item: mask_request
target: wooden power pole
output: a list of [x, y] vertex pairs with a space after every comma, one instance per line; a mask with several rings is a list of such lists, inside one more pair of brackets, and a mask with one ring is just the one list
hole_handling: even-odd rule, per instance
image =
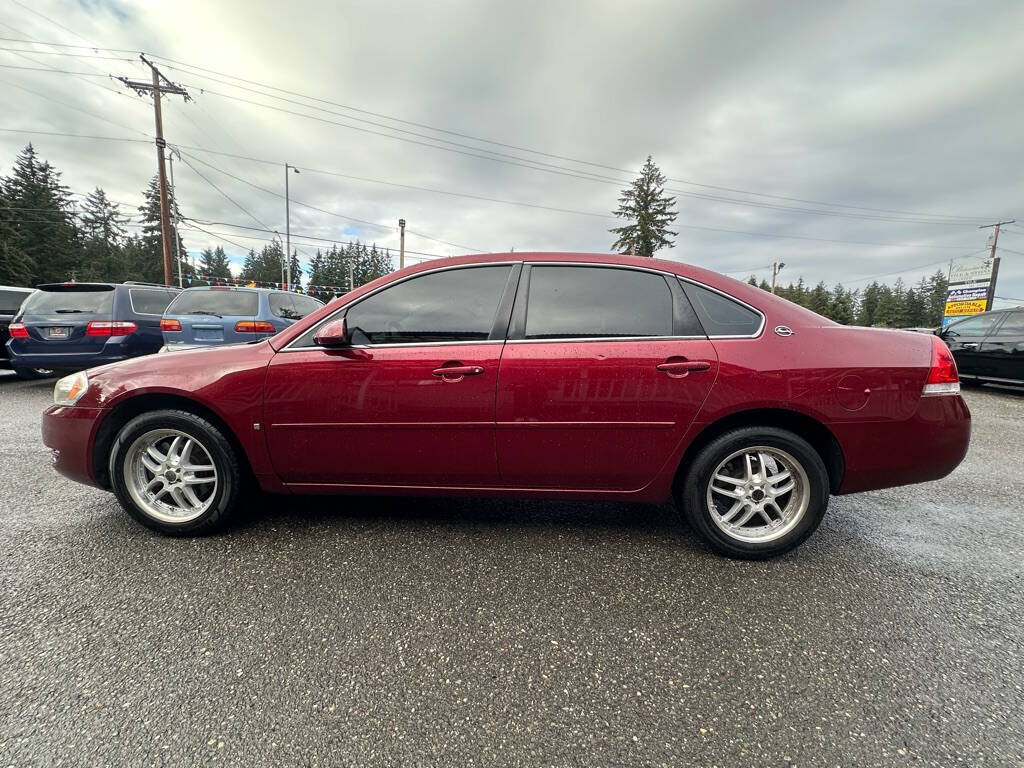
[[990, 252], [990, 256], [992, 268], [988, 291], [986, 298], [986, 302], [985, 311], [992, 311], [995, 295], [996, 285], [999, 268], [1000, 258], [997, 254], [997, 246], [1000, 229], [1002, 225], [1015, 223], [1015, 220], [1005, 220], [988, 225], [984, 225], [978, 228], [994, 228], [992, 243]]
[[190, 100], [190, 96], [184, 88], [173, 83], [161, 74], [156, 66], [140, 53], [140, 58], [152, 71], [152, 82], [137, 81], [122, 77], [117, 79], [139, 94], [149, 93], [153, 95], [158, 167], [158, 178], [159, 190], [164, 283], [169, 286], [173, 284], [173, 269], [170, 201], [168, 190], [165, 154], [166, 143], [163, 134], [161, 103], [162, 94], [182, 95], [186, 102]]

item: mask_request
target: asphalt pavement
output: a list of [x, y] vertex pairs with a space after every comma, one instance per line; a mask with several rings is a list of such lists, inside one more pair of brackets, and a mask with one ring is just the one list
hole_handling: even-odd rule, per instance
[[227, 533], [203, 539], [165, 539], [133, 523], [110, 494], [74, 484], [54, 474], [39, 435], [39, 413], [49, 400], [53, 382], [20, 382], [0, 372], [0, 766], [681, 766], [1024, 766], [1024, 395], [981, 389], [965, 393], [975, 419], [972, 446], [964, 465], [941, 482], [833, 499], [821, 529], [795, 553], [764, 563], [730, 561], [711, 554], [667, 507], [511, 501], [319, 498], [257, 498]]

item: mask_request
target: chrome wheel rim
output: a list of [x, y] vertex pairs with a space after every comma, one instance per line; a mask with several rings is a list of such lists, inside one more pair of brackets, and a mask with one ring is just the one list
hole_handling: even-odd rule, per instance
[[746, 543], [763, 543], [775, 540], [789, 533], [802, 519], [809, 505], [809, 484], [806, 472], [799, 461], [790, 454], [778, 448], [766, 446], [755, 446], [734, 452], [721, 462], [712, 474], [706, 492], [707, 508], [714, 523], [729, 537]]
[[127, 489], [134, 502], [147, 515], [162, 522], [183, 523], [192, 521], [204, 514], [210, 507], [217, 493], [218, 475], [210, 453], [202, 443], [194, 437], [176, 429], [158, 429], [144, 433], [134, 441], [125, 455], [123, 470]]

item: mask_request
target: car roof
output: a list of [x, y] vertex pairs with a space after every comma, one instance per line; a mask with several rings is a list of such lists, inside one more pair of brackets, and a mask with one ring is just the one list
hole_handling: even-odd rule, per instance
[[232, 291], [256, 293], [271, 293], [276, 292], [289, 293], [284, 289], [277, 289], [256, 287], [240, 286], [207, 285], [209, 286], [194, 286], [184, 289], [183, 292], [196, 291], [208, 291], [212, 290], [223, 291]]
[[0, 285], [0, 290], [6, 291], [10, 291], [23, 292], [27, 294], [32, 292], [36, 289], [18, 286], [14, 286]]

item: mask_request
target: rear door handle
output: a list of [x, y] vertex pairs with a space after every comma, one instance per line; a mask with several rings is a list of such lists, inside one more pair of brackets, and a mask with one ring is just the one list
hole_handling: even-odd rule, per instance
[[711, 363], [707, 361], [666, 361], [657, 365], [657, 370], [668, 373], [671, 376], [681, 377], [686, 375], [690, 372], [697, 372], [707, 370], [711, 368]]
[[961, 344], [962, 349], [975, 350], [979, 347], [978, 343], [966, 342]]
[[474, 376], [483, 374], [485, 369], [481, 366], [477, 365], [446, 365], [432, 370], [432, 375], [440, 378], [445, 381], [455, 382], [460, 381], [467, 376]]

